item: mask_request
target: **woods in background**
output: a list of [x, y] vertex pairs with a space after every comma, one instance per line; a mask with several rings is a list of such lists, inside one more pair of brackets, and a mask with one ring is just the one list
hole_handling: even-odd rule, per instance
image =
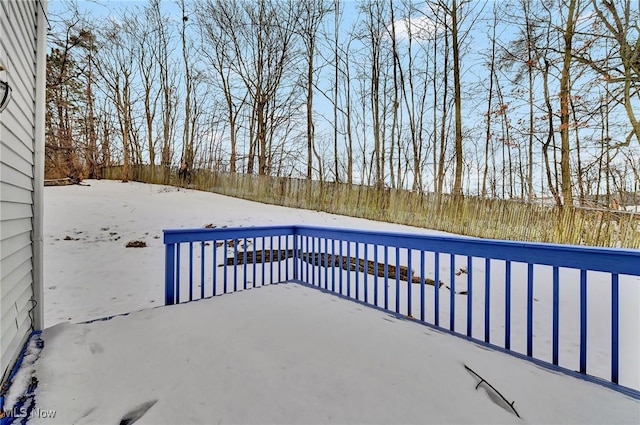
[[153, 0], [112, 8], [80, 10], [71, 2], [50, 7], [51, 34], [47, 68], [46, 177], [101, 178], [101, 166], [122, 165], [122, 180], [130, 179], [130, 166], [150, 165], [161, 181], [169, 182], [170, 168], [182, 166], [186, 169], [285, 177], [433, 193], [527, 200], [550, 198], [557, 205], [609, 206], [614, 199], [627, 204], [630, 193], [640, 193], [640, 125], [636, 116], [639, 104], [640, 39], [638, 3], [629, 1], [572, 0], [487, 2], [464, 0], [263, 0], [205, 0], [166, 2]]

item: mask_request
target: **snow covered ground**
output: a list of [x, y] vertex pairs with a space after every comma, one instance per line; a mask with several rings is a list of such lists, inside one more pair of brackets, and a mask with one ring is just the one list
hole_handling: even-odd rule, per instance
[[[56, 409], [55, 419], [32, 420], [36, 423], [115, 423], [140, 416], [136, 423], [621, 423], [640, 423], [640, 402], [600, 386], [566, 376], [366, 307], [293, 283], [270, 286], [182, 305], [150, 309], [163, 303], [164, 252], [161, 229], [202, 227], [208, 224], [228, 227], [283, 224], [303, 224], [432, 234], [437, 232], [328, 214], [259, 204], [219, 195], [151, 185], [105, 181], [87, 181], [92, 186], [48, 187], [45, 191], [45, 315], [44, 348], [35, 364], [21, 370], [22, 379], [34, 371], [40, 382], [36, 393], [38, 409]], [[502, 393], [523, 418], [519, 420], [508, 405], [484, 383], [476, 390], [479, 379], [464, 367], [469, 366]], [[132, 311], [131, 315], [85, 324], [79, 322]], [[145, 240], [147, 248], [125, 248], [127, 241]]]
[[[335, 215], [319, 212], [274, 206], [208, 193], [146, 184], [88, 180], [89, 187], [77, 186], [54, 186], [45, 188], [45, 217], [44, 221], [45, 255], [45, 327], [66, 321], [79, 322], [151, 307], [164, 303], [164, 248], [161, 230], [179, 228], [201, 228], [208, 224], [232, 227], [303, 224], [361, 229], [414, 232], [422, 234], [446, 234], [436, 231]], [[133, 240], [144, 240], [148, 247], [143, 249], [127, 249], [124, 245]]]

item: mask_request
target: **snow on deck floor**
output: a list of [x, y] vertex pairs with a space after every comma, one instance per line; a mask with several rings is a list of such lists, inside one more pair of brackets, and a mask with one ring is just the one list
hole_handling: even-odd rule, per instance
[[[640, 423], [640, 402], [600, 386], [554, 372], [409, 321], [294, 283], [264, 287], [185, 304], [140, 311], [108, 320], [84, 324], [63, 323], [43, 331], [45, 346], [35, 366], [40, 383], [36, 393], [38, 409], [56, 409], [56, 418], [31, 421], [44, 424], [115, 424], [141, 406], [150, 407], [137, 424], [240, 423], [388, 423], [494, 423]], [[479, 380], [464, 368], [465, 363], [505, 395], [522, 417], [521, 421], [484, 386], [476, 390]]]

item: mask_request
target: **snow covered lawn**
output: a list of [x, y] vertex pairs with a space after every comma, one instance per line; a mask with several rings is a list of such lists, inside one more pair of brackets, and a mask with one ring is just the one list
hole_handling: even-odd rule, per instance
[[[44, 267], [45, 327], [62, 322], [80, 322], [151, 307], [164, 303], [164, 248], [161, 230], [176, 228], [201, 228], [208, 224], [232, 227], [303, 224], [361, 229], [417, 232], [421, 234], [445, 234], [436, 231], [335, 215], [319, 212], [273, 206], [215, 194], [155, 185], [88, 180], [89, 186], [54, 186], [45, 188], [44, 249]], [[125, 248], [126, 243], [137, 240], [146, 242], [147, 248]]]
[[[213, 194], [145, 184], [89, 180], [90, 187], [47, 187], [45, 193], [45, 347], [34, 367], [40, 382], [36, 393], [38, 409], [56, 409], [55, 420], [43, 419], [38, 423], [119, 423], [124, 417], [142, 423], [516, 423], [640, 423], [640, 402], [597, 385], [571, 378], [396, 317], [293, 283], [265, 287], [188, 304], [150, 309], [163, 303], [164, 252], [161, 229], [203, 227], [209, 223], [219, 227], [300, 224], [433, 234], [438, 232], [327, 214], [260, 204]], [[485, 383], [476, 390], [479, 379], [464, 368], [466, 364], [499, 390], [523, 418], [519, 419]], [[130, 315], [84, 324], [78, 322], [134, 311]], [[147, 248], [125, 248], [128, 241], [146, 241]]]

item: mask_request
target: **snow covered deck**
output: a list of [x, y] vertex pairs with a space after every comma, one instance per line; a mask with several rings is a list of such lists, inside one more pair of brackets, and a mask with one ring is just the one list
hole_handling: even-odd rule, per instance
[[[539, 367], [535, 365], [365, 306], [293, 282], [258, 288], [189, 303], [146, 310], [86, 324], [61, 323], [43, 331], [45, 347], [35, 365], [38, 380], [37, 401], [38, 409], [56, 409], [56, 417], [31, 421], [45, 424], [118, 423], [127, 418], [139, 424], [216, 423], [439, 423], [640, 423], [640, 402], [609, 389]], [[476, 388], [480, 380], [465, 368], [465, 364], [487, 380], [515, 407], [521, 419], [485, 383]]]

